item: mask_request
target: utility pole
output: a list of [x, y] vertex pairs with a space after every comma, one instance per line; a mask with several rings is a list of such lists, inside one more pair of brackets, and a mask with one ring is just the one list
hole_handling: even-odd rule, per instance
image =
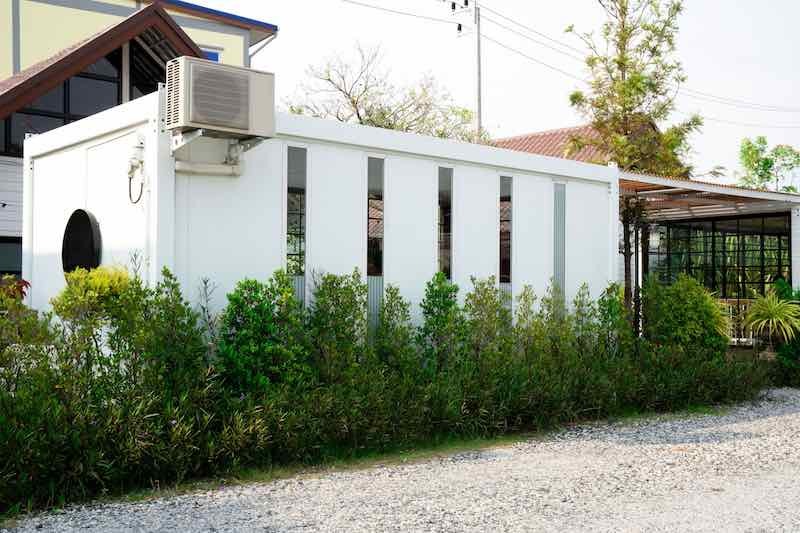
[[482, 72], [481, 49], [481, 31], [480, 8], [478, 4], [478, 0], [474, 0], [474, 20], [476, 31], [476, 43], [477, 65], [477, 100], [476, 113], [477, 131], [480, 135], [482, 131]]

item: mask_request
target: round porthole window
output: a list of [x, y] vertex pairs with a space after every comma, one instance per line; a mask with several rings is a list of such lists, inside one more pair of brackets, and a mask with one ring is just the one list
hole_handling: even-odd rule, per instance
[[62, 266], [65, 273], [71, 272], [78, 268], [92, 269], [99, 266], [101, 258], [101, 237], [98, 223], [92, 214], [82, 209], [78, 209], [72, 213], [67, 223], [64, 233], [62, 245]]

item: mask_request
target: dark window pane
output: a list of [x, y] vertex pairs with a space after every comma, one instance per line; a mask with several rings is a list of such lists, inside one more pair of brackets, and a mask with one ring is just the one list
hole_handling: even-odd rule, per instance
[[121, 64], [121, 50], [118, 49], [84, 69], [85, 73], [116, 78], [120, 78]]
[[438, 200], [439, 208], [439, 270], [444, 273], [447, 279], [451, 279], [452, 269], [451, 245], [452, 231], [451, 223], [452, 203], [452, 191], [453, 169], [449, 168], [439, 167], [439, 174]]
[[64, 114], [64, 85], [63, 83], [37, 99], [26, 108]]
[[74, 77], [70, 79], [69, 112], [73, 115], [91, 115], [115, 106], [119, 103], [118, 87], [118, 83], [87, 78]]
[[381, 276], [383, 272], [384, 204], [383, 199], [384, 175], [384, 160], [379, 158], [368, 158], [368, 163], [367, 230], [367, 275], [372, 276]]
[[305, 232], [306, 188], [307, 152], [305, 148], [293, 147], [288, 147], [287, 154], [287, 249], [286, 261], [288, 274], [295, 276], [303, 276], [305, 271]]
[[5, 139], [6, 141], [6, 124], [5, 120], [0, 120], [0, 153], [6, 153]]
[[26, 133], [43, 133], [63, 125], [64, 123], [63, 119], [47, 117], [23, 113], [14, 113], [11, 118], [11, 131], [9, 152], [16, 155], [22, 155], [23, 142]]
[[19, 275], [21, 273], [22, 253], [21, 239], [2, 239], [0, 242], [0, 275], [7, 274]]

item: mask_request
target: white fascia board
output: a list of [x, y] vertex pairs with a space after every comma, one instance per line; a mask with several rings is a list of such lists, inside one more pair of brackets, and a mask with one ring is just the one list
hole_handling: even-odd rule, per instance
[[789, 193], [774, 192], [731, 187], [724, 186], [703, 182], [643, 175], [623, 172], [620, 177], [621, 179], [655, 185], [660, 185], [668, 187], [679, 188], [683, 190], [696, 191], [761, 200], [780, 202], [785, 202], [788, 208], [793, 206], [800, 205], [800, 195]]
[[85, 142], [142, 124], [156, 118], [158, 114], [158, 91], [150, 94], [44, 133], [35, 135], [25, 140], [24, 145], [24, 153], [26, 157], [35, 158]]
[[349, 146], [376, 152], [401, 154], [452, 162], [489, 166], [508, 171], [540, 174], [606, 183], [617, 182], [619, 175], [619, 170], [603, 165], [598, 165], [463, 142], [373, 127], [343, 123], [338, 121], [285, 113], [276, 113], [276, 136], [287, 140], [318, 141]]

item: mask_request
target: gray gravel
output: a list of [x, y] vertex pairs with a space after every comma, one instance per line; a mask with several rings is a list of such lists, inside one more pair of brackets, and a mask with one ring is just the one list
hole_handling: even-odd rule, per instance
[[632, 421], [583, 425], [517, 444], [400, 465], [370, 467], [363, 470], [310, 474], [268, 483], [257, 483], [135, 503], [118, 503], [77, 507], [22, 519], [15, 525], [22, 531], [488, 531], [800, 531], [800, 390], [777, 389], [766, 392], [758, 402], [740, 405], [720, 415], [665, 416]]

